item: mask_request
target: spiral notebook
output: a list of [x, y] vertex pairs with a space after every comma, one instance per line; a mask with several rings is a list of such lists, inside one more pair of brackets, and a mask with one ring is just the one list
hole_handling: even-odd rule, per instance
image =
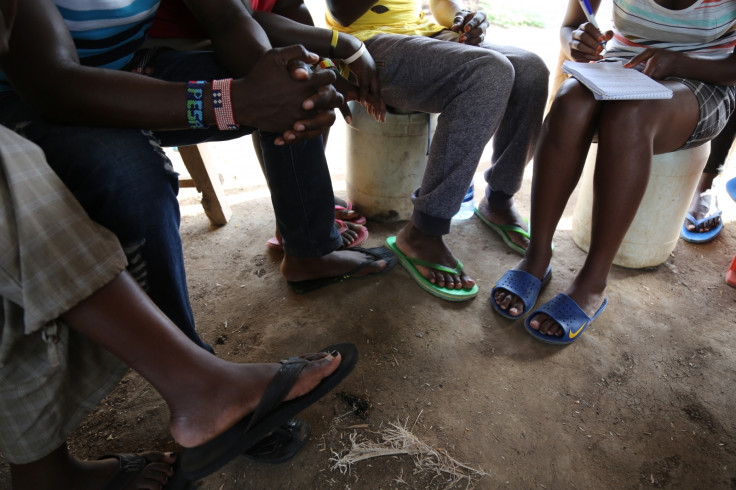
[[569, 74], [577, 79], [592, 91], [596, 99], [601, 100], [663, 99], [671, 98], [673, 93], [670, 89], [646, 75], [632, 68], [624, 68], [622, 61], [609, 61], [593, 63], [565, 61], [562, 67], [563, 72]]

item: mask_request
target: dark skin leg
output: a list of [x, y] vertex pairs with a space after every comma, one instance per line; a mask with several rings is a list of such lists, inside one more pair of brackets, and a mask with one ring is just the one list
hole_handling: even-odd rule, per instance
[[[420, 230], [410, 221], [397, 235], [396, 245], [408, 257], [418, 258], [448, 267], [453, 268], [457, 266], [457, 260], [445, 243], [442, 236], [430, 235]], [[432, 269], [422, 266], [416, 266], [419, 273], [433, 283], [449, 289], [471, 289], [476, 282], [463, 271], [461, 274], [452, 274]]]
[[[709, 209], [708, 205], [701, 199], [701, 194], [706, 191], [712, 189], [713, 182], [717, 174], [707, 173], [704, 172], [701, 176], [696, 189], [694, 193], [688, 213], [696, 219], [702, 219], [707, 216]], [[720, 217], [713, 220], [709, 220], [700, 226], [699, 232], [703, 232], [708, 231], [720, 223]], [[689, 231], [696, 231], [696, 226], [687, 219], [684, 224]], [[710, 198], [715, 200], [715, 194]]]
[[[214, 438], [255, 409], [272, 377], [280, 367], [278, 363], [242, 364], [228, 362], [212, 355], [194, 344], [156, 307], [126, 271], [63, 315], [65, 323], [111, 352], [143, 376], [162, 395], [170, 410], [170, 430], [174, 439], [184, 447], [196, 446]], [[54, 488], [100, 488], [100, 482], [108, 481], [118, 466], [115, 460], [83, 463], [68, 455], [65, 448], [59, 448], [47, 457], [29, 464], [11, 466], [14, 488], [25, 489]], [[308, 393], [339, 366], [340, 358], [324, 352], [305, 356], [310, 362], [287, 396], [288, 400]], [[171, 474], [172, 457], [153, 453], [147, 459], [158, 462], [145, 470], [141, 478], [149, 482], [133, 488], [160, 488], [150, 481]], [[78, 481], [78, 486], [58, 483]]]
[[[64, 322], [96, 342], [126, 363], [154, 386], [168, 404], [171, 414], [170, 430], [173, 437], [182, 447], [192, 447], [210, 440], [255, 409], [271, 379], [281, 366], [277, 363], [253, 364], [232, 363], [216, 357], [192, 343], [150, 300], [127, 273], [122, 273], [110, 283], [62, 316]], [[289, 393], [287, 399], [298, 397], [310, 391], [339, 366], [339, 355], [334, 357], [326, 353], [305, 355], [310, 361]]]
[[[635, 215], [644, 193], [650, 172], [652, 155], [673, 151], [684, 143], [695, 128], [699, 111], [696, 97], [685, 87], [675, 82], [665, 82], [674, 92], [674, 98], [667, 100], [598, 102], [573, 79], [565, 83], [545, 122], [542, 139], [535, 157], [535, 168], [532, 192], [532, 240], [525, 256], [517, 267], [541, 278], [551, 258], [550, 247], [552, 236], [568, 199], [579, 179], [591, 136], [590, 131], [597, 121], [599, 143], [594, 181], [594, 194], [591, 247], [583, 266], [566, 292], [591, 317], [602, 304], [609, 271], [618, 248]], [[559, 325], [542, 313], [530, 319], [530, 326], [546, 335], [561, 336], [563, 332]], [[495, 300], [522, 314], [523, 306], [518, 297], [502, 290]]]

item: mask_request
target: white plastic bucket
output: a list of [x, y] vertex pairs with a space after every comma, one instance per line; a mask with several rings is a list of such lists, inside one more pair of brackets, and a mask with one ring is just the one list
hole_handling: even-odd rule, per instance
[[413, 191], [420, 186], [426, 166], [429, 142], [436, 125], [437, 115], [417, 112], [405, 113], [387, 112], [385, 123], [378, 122], [359, 104], [351, 102], [352, 123], [347, 126], [346, 149], [346, 184], [348, 198], [359, 212], [372, 220], [388, 222], [410, 219], [413, 207], [410, 197]]
[[[629, 229], [613, 261], [617, 265], [629, 268], [641, 268], [659, 265], [667, 260], [677, 243], [683, 221], [710, 151], [710, 143], [694, 148], [653, 156], [651, 174], [643, 200]], [[581, 187], [574, 211], [572, 225], [572, 237], [577, 246], [587, 252], [590, 246], [591, 224], [593, 197], [593, 177], [598, 144], [592, 144], [588, 154], [581, 180]]]

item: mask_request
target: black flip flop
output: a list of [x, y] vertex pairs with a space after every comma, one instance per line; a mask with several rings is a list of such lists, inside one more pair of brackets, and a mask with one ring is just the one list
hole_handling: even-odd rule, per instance
[[232, 427], [212, 440], [199, 446], [187, 449], [177, 457], [183, 475], [189, 480], [198, 480], [216, 471], [237, 456], [251, 448], [274, 430], [317, 401], [341, 382], [353, 369], [358, 359], [358, 349], [351, 343], [341, 343], [324, 348], [323, 352], [337, 352], [341, 354], [341, 362], [337, 369], [310, 392], [293, 400], [283, 401], [308, 361], [301, 358], [290, 358], [281, 361], [283, 365], [267, 388], [263, 398], [253, 413], [243, 418]]
[[280, 464], [294, 457], [306, 444], [311, 433], [311, 427], [308, 422], [295, 418], [280, 426], [265, 438], [243, 453], [244, 457], [252, 462], [264, 464]]
[[[303, 294], [320, 288], [351, 279], [359, 279], [373, 277], [388, 271], [395, 266], [398, 260], [394, 253], [389, 249], [385, 247], [378, 247], [367, 249], [359, 247], [351, 247], [350, 251], [362, 252], [372, 258], [363, 262], [349, 272], [337, 276], [299, 281], [287, 281], [293, 291], [299, 294]], [[369, 265], [380, 260], [384, 260], [386, 264], [385, 268], [378, 272], [355, 277], [354, 275]]]

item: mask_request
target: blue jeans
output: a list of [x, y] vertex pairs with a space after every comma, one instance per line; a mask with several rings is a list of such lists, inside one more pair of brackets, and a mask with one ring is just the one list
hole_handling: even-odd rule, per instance
[[[69, 126], [50, 123], [44, 119], [14, 93], [0, 95], [0, 123], [39, 145], [43, 150], [50, 165], [79, 201], [90, 217], [116, 234], [129, 260], [129, 270], [161, 310], [195, 343], [211, 350], [198, 336], [188, 295], [181, 240], [179, 234], [178, 176], [161, 146], [182, 146], [211, 141], [222, 141], [250, 134], [256, 128], [246, 127], [238, 131], [220, 131], [216, 129], [167, 131]], [[293, 146], [280, 147], [273, 144], [274, 135], [262, 134], [261, 143], [268, 182], [279, 229], [283, 236], [286, 253], [296, 257], [318, 257], [334, 251], [342, 243], [334, 224], [334, 197], [321, 139], [312, 139]], [[151, 59], [152, 72], [149, 76], [171, 81], [208, 80], [227, 76], [210, 52], [180, 52], [169, 50], [160, 52]]]

